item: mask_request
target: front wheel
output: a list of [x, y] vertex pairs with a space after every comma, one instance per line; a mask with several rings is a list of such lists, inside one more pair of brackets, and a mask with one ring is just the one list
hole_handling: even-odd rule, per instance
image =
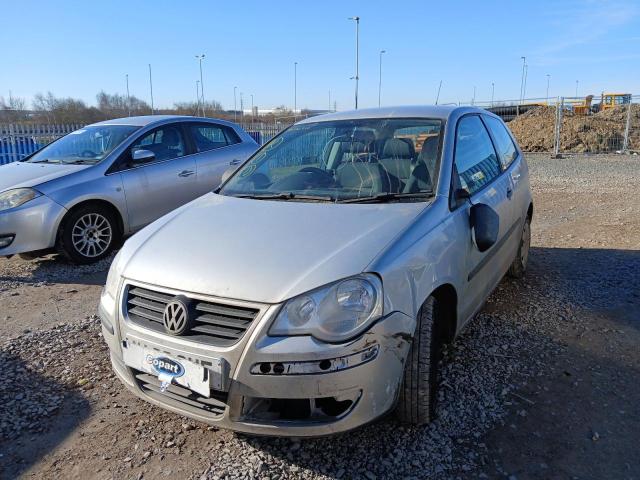
[[435, 417], [437, 394], [438, 366], [442, 350], [442, 339], [438, 330], [437, 313], [438, 301], [431, 295], [425, 302], [418, 313], [416, 331], [406, 360], [403, 380], [400, 390], [396, 414], [401, 421], [415, 425], [422, 425], [431, 422]]
[[57, 246], [59, 251], [74, 263], [83, 264], [93, 263], [107, 256], [114, 247], [119, 234], [116, 221], [112, 212], [105, 208], [98, 205], [88, 205], [71, 212], [60, 227]]
[[526, 271], [530, 247], [531, 237], [531, 220], [528, 216], [524, 223], [524, 224], [518, 249], [516, 256], [511, 265], [508, 272], [511, 277], [516, 278], [522, 278]]

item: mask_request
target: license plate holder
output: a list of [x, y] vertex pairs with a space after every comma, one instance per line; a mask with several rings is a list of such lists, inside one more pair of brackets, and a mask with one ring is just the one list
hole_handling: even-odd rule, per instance
[[[123, 347], [123, 359], [125, 364], [132, 368], [143, 371], [158, 378], [162, 382], [168, 382], [185, 387], [207, 398], [211, 396], [210, 388], [221, 389], [222, 385], [223, 363], [222, 359], [215, 359], [205, 367], [185, 359], [180, 356], [149, 348], [145, 348], [130, 341], [125, 341]], [[208, 359], [208, 363], [213, 359]]]

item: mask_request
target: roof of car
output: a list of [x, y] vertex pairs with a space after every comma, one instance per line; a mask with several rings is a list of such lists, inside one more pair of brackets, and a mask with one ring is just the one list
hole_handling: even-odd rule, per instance
[[311, 123], [338, 120], [365, 119], [372, 118], [433, 118], [447, 120], [453, 113], [482, 112], [486, 113], [488, 111], [474, 107], [464, 107], [445, 105], [426, 105], [422, 106], [395, 106], [379, 108], [372, 108], [353, 110], [333, 113], [316, 116], [308, 118], [297, 123]]
[[122, 125], [143, 126], [147, 126], [151, 124], [160, 123], [172, 120], [196, 120], [201, 121], [214, 120], [226, 123], [228, 122], [217, 119], [197, 117], [178, 115], [149, 115], [145, 116], [138, 116], [118, 118], [104, 121], [93, 124], [94, 125]]

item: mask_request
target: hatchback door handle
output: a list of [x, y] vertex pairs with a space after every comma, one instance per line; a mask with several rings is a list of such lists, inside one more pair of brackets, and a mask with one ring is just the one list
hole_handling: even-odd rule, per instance
[[184, 170], [179, 173], [178, 174], [179, 177], [188, 177], [195, 174], [195, 172], [191, 170]]
[[230, 165], [234, 166], [235, 165], [239, 165], [241, 162], [241, 160], [239, 159], [233, 159], [230, 163]]

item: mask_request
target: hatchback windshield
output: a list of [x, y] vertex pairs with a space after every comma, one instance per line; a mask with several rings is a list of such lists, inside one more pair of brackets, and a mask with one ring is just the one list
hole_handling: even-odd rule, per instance
[[266, 199], [355, 202], [402, 200], [415, 201], [431, 196], [435, 188], [438, 169], [439, 150], [442, 122], [436, 119], [365, 119], [330, 121], [295, 125], [274, 139], [255, 154], [225, 185], [220, 193], [226, 195]]
[[112, 151], [134, 132], [140, 128], [136, 126], [122, 125], [105, 125], [101, 126], [90, 126], [75, 131], [50, 144], [39, 151], [26, 161], [33, 163], [94, 164], [100, 162]]

